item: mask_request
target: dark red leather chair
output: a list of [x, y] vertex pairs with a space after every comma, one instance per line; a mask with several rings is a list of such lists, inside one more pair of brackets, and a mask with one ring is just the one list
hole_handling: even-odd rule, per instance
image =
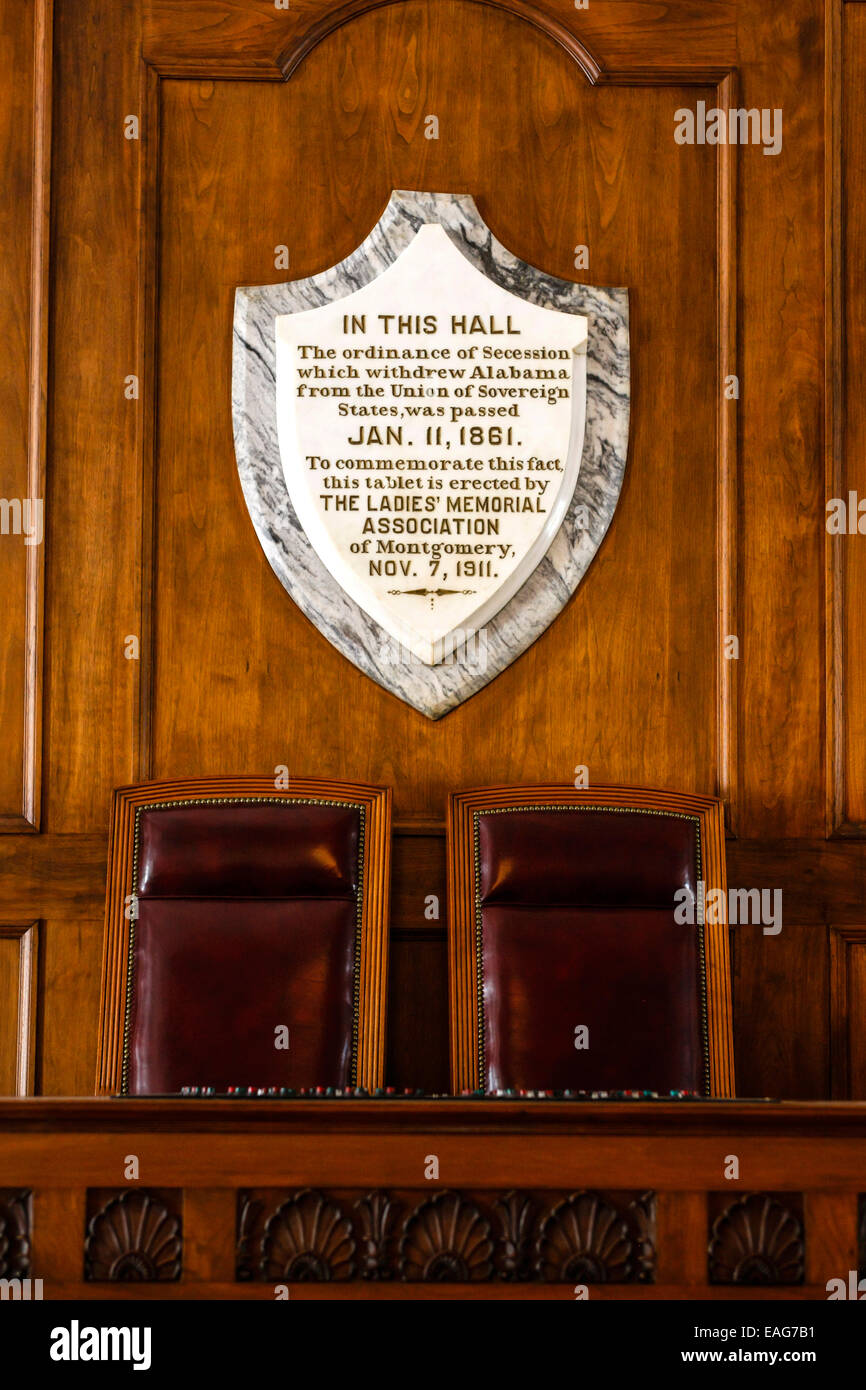
[[383, 1075], [391, 798], [388, 789], [296, 778], [284, 793], [262, 778], [214, 778], [182, 782], [154, 782], [116, 791], [110, 847], [97, 1090], [130, 1094], [174, 1093], [187, 1086], [368, 1087], [381, 1086]]
[[[701, 925], [698, 882], [706, 893], [726, 887], [722, 805], [716, 798], [612, 787], [585, 789], [549, 786], [485, 789], [454, 794], [450, 799], [448, 824], [452, 1079], [454, 1090], [679, 1090], [717, 1096], [734, 1094], [727, 925]], [[695, 922], [678, 922], [675, 915], [688, 916], [689, 898], [678, 889], [694, 894]]]

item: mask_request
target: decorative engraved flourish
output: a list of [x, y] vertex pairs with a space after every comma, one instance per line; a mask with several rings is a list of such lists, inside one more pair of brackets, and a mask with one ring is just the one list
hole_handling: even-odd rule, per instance
[[629, 1282], [632, 1273], [633, 1249], [627, 1225], [615, 1208], [607, 1204], [595, 1193], [582, 1192], [573, 1194], [556, 1205], [539, 1226], [535, 1252], [534, 1270], [537, 1277], [548, 1283], [562, 1282], [592, 1284]]
[[181, 1238], [179, 1217], [170, 1211], [162, 1200], [144, 1191], [128, 1191], [113, 1197], [90, 1221], [85, 1246], [85, 1276], [87, 1280], [103, 1282], [167, 1282], [179, 1279], [181, 1270]]
[[344, 1215], [341, 1208], [317, 1191], [305, 1189], [286, 1200], [268, 1220], [262, 1241], [261, 1274], [268, 1280], [284, 1282], [321, 1282], [350, 1280], [355, 1272], [354, 1258], [356, 1246], [351, 1223]]
[[18, 1192], [14, 1191], [0, 1191], [0, 1278], [27, 1278], [30, 1273], [30, 1247], [29, 1238], [31, 1221], [32, 1197], [29, 1191]]
[[501, 1233], [497, 1261], [497, 1271], [503, 1280], [525, 1282], [531, 1278], [530, 1268], [535, 1204], [528, 1195], [512, 1190], [496, 1200], [494, 1207], [500, 1223]]
[[629, 1203], [627, 1214], [631, 1219], [629, 1223], [633, 1236], [633, 1276], [636, 1282], [652, 1282], [655, 1268], [655, 1192], [647, 1191]]
[[655, 1197], [652, 1192], [578, 1193], [564, 1200], [563, 1194], [540, 1191], [443, 1192], [431, 1197], [416, 1190], [375, 1190], [340, 1193], [281, 1190], [255, 1190], [238, 1192], [236, 1276], [237, 1281], [349, 1280], [382, 1281], [396, 1278], [416, 1282], [549, 1281], [649, 1283], [655, 1275]]
[[711, 1282], [750, 1285], [796, 1284], [803, 1282], [804, 1268], [803, 1226], [792, 1210], [775, 1199], [756, 1192], [732, 1202], [713, 1224], [709, 1249]]
[[396, 1206], [386, 1192], [374, 1191], [359, 1199], [354, 1205], [360, 1227], [361, 1257], [360, 1271], [362, 1278], [370, 1280], [386, 1280], [392, 1277], [391, 1261], [389, 1251], [391, 1235], [396, 1217]]
[[263, 1205], [261, 1201], [251, 1199], [248, 1193], [241, 1191], [238, 1195], [238, 1220], [236, 1254], [236, 1279], [240, 1281], [250, 1281], [256, 1278], [256, 1266], [257, 1258], [254, 1253], [255, 1227], [262, 1213]]
[[455, 1192], [445, 1191], [421, 1203], [406, 1220], [400, 1245], [400, 1277], [407, 1281], [468, 1283], [492, 1278], [493, 1245], [489, 1225], [476, 1205]]

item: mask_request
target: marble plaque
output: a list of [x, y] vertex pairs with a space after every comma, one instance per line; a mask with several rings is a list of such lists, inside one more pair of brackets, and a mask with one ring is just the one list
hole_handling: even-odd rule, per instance
[[518, 260], [497, 243], [467, 196], [395, 192], [382, 218], [360, 249], [334, 269], [306, 280], [236, 291], [233, 390], [236, 454], [246, 501], [264, 550], [285, 588], [329, 640], [368, 675], [434, 719], [482, 687], [537, 638], [568, 601], [600, 543], [616, 506], [626, 459], [629, 401], [627, 293], [559, 281]]

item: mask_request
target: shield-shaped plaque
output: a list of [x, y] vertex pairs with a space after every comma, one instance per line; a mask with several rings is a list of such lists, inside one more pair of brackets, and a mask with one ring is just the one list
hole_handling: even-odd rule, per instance
[[486, 684], [540, 635], [572, 595], [608, 527], [620, 490], [626, 457], [629, 403], [627, 294], [559, 281], [514, 258], [496, 242], [468, 196], [394, 193], [380, 222], [357, 252], [328, 272], [286, 285], [239, 289], [236, 296], [233, 391], [236, 452], [245, 498], [264, 550], [287, 591], [332, 643], [367, 674], [432, 718], [438, 717]]

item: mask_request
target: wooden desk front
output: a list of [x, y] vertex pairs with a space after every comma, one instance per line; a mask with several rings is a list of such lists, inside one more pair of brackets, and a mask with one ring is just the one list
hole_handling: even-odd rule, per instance
[[0, 1277], [42, 1279], [44, 1298], [68, 1298], [575, 1299], [585, 1285], [589, 1299], [771, 1298], [826, 1299], [829, 1279], [851, 1280], [864, 1261], [862, 1232], [866, 1168], [866, 1105], [851, 1103], [588, 1103], [451, 1100], [394, 1101], [62, 1100], [36, 1098], [0, 1102], [0, 1238]]

